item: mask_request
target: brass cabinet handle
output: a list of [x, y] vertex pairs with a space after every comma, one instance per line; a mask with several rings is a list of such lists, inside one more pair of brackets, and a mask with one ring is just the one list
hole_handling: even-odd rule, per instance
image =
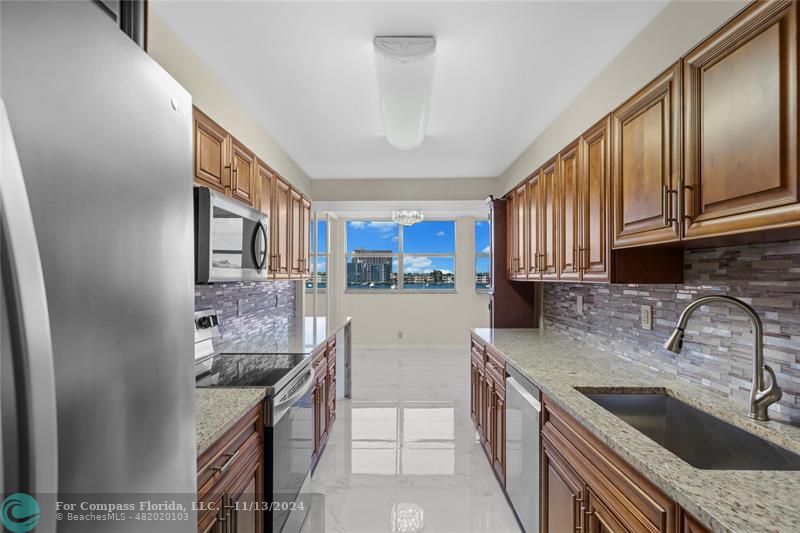
[[676, 218], [672, 216], [672, 206], [671, 195], [674, 194], [677, 196], [677, 190], [669, 189], [666, 184], [662, 184], [662, 198], [663, 218], [664, 226], [669, 226], [672, 222], [677, 222]]

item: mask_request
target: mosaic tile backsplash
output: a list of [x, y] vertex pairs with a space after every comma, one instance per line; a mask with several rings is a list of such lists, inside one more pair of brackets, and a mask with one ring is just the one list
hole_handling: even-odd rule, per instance
[[[783, 399], [769, 410], [771, 417], [800, 425], [800, 241], [686, 251], [684, 285], [630, 285], [544, 284], [544, 316], [545, 326], [582, 340], [602, 350], [701, 385], [744, 403], [749, 399], [752, 370], [752, 337], [748, 320], [738, 309], [724, 305], [705, 306], [695, 312], [688, 324], [683, 351], [678, 356], [662, 348], [662, 344], [671, 333], [681, 310], [693, 299], [706, 294], [725, 294], [741, 299], [754, 307], [763, 320], [765, 361], [774, 369], [783, 392]], [[641, 305], [653, 306], [653, 331], [641, 328]], [[577, 314], [576, 302], [578, 294], [583, 296], [583, 316]]]
[[[195, 310], [216, 309], [220, 320], [220, 332], [224, 342], [261, 334], [266, 330], [276, 330], [283, 329], [293, 320], [295, 313], [295, 281], [271, 281], [269, 282], [249, 282], [223, 283], [195, 286]], [[241, 305], [241, 314], [238, 312]]]

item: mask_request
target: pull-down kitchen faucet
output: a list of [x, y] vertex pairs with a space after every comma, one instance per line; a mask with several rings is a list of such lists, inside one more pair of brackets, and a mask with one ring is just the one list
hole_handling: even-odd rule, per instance
[[[767, 411], [769, 406], [782, 398], [782, 392], [777, 383], [775, 374], [771, 367], [763, 362], [763, 327], [759, 316], [751, 306], [733, 297], [716, 295], [702, 297], [693, 301], [684, 309], [679, 318], [675, 329], [670, 337], [664, 344], [665, 348], [677, 354], [681, 352], [683, 344], [684, 331], [690, 317], [695, 310], [703, 305], [717, 302], [730, 304], [739, 308], [747, 315], [751, 322], [754, 336], [753, 345], [753, 373], [749, 407], [749, 417], [762, 421], [769, 420]], [[770, 374], [770, 384], [768, 388], [764, 389], [764, 369]]]

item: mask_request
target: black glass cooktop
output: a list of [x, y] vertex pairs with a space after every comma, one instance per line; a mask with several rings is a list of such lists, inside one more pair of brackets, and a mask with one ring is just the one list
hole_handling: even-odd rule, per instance
[[[214, 356], [210, 369], [204, 371], [196, 376], [196, 387], [214, 387], [261, 386], [279, 389], [278, 385], [290, 379], [289, 375], [300, 368], [307, 359], [308, 355], [300, 354], [223, 354]], [[198, 365], [208, 366], [208, 361], [198, 363]]]

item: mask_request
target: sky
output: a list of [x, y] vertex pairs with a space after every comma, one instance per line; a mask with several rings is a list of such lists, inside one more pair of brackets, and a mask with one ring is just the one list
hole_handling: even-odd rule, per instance
[[[414, 225], [403, 227], [404, 273], [419, 273], [440, 270], [447, 273], [453, 272], [455, 268], [454, 257], [432, 257], [427, 254], [455, 254], [455, 221], [424, 221]], [[399, 253], [399, 225], [390, 221], [348, 221], [346, 229], [347, 252], [362, 248], [369, 250], [381, 250]], [[475, 226], [476, 253], [489, 253], [490, 239], [490, 227], [488, 221], [478, 221]], [[487, 272], [489, 267], [489, 257], [478, 257], [476, 266], [478, 272]], [[398, 269], [395, 261], [394, 269]]]

